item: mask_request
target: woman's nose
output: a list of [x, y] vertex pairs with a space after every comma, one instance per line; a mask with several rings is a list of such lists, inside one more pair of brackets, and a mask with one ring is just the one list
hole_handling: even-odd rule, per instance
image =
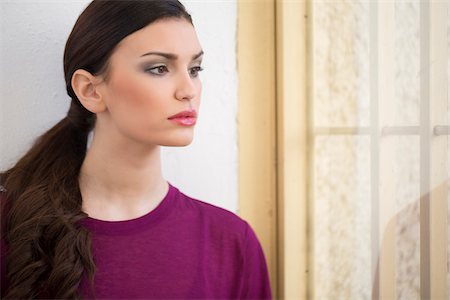
[[188, 72], [181, 74], [179, 77], [175, 94], [176, 99], [181, 100], [192, 100], [196, 95], [196, 87], [194, 82], [195, 78], [194, 80], [190, 75], [189, 72]]

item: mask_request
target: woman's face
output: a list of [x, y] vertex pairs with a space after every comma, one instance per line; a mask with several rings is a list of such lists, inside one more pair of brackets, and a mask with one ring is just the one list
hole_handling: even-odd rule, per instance
[[97, 114], [96, 130], [107, 130], [111, 135], [113, 129], [122, 136], [138, 143], [149, 145], [176, 146], [186, 146], [192, 142], [195, 120], [189, 119], [174, 121], [170, 117], [183, 111], [195, 110], [198, 114], [202, 85], [199, 76], [202, 57], [202, 49], [193, 26], [187, 21], [183, 19], [163, 19], [155, 22], [142, 29], [131, 34], [121, 41], [110, 58], [107, 79], [99, 87], [107, 108], [104, 112]]

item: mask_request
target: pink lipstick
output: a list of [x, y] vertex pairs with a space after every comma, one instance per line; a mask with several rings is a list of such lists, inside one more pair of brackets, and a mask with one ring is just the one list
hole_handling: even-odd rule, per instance
[[168, 118], [168, 119], [180, 125], [185, 126], [192, 126], [196, 124], [197, 114], [195, 110], [185, 110], [187, 111], [183, 111]]

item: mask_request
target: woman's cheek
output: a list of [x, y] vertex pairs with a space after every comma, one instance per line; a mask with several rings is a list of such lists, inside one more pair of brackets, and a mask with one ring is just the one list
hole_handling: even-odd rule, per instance
[[127, 78], [117, 84], [117, 87], [114, 92], [117, 103], [122, 112], [128, 114], [132, 113], [133, 115], [145, 106], [145, 96], [146, 94], [142, 85], [135, 81], [131, 78]]
[[161, 79], [165, 78], [152, 78], [151, 75], [132, 72], [124, 72], [119, 75], [114, 77], [114, 79], [111, 83], [113, 88], [111, 96], [115, 98], [115, 106], [119, 109], [118, 113], [125, 117], [131, 118], [130, 117], [139, 119], [143, 118], [148, 119], [152, 117], [164, 117], [163, 115], [171, 112], [172, 110], [167, 107], [167, 104], [170, 103], [170, 97], [169, 93], [170, 88], [167, 81]]

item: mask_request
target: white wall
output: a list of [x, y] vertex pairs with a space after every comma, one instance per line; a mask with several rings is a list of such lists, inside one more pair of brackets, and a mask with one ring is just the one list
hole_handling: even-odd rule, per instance
[[[36, 137], [48, 129], [65, 116], [71, 99], [66, 95], [63, 71], [63, 54], [65, 42], [78, 16], [89, 1], [50, 1], [37, 0], [33, 1], [0, 1], [0, 169], [8, 168], [28, 149]], [[235, 46], [235, 38], [237, 10], [236, 0], [209, 1], [181, 0], [192, 16], [201, 43], [205, 52], [203, 65], [205, 70], [201, 75], [203, 86], [201, 113], [197, 124], [193, 143], [187, 147], [175, 148], [164, 147], [162, 157], [164, 177], [189, 196], [238, 212], [237, 170], [237, 139], [236, 124], [237, 102], [237, 79]]]

